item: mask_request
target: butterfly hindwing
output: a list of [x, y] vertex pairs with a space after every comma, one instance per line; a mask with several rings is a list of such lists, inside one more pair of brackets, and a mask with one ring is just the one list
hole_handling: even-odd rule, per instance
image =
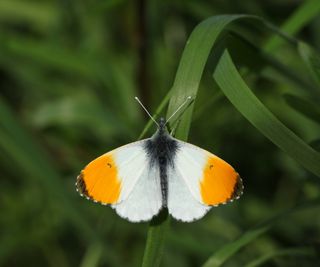
[[128, 198], [117, 204], [111, 206], [116, 210], [117, 214], [123, 218], [125, 218], [132, 222], [148, 221], [154, 216], [159, 213], [162, 206], [162, 198], [160, 185], [160, 181], [159, 170], [156, 166], [152, 166], [148, 164], [148, 167], [144, 169], [144, 172], [142, 173], [128, 197]]
[[191, 193], [189, 189], [187, 184], [182, 177], [177, 168], [169, 167], [168, 170], [168, 208], [169, 214], [176, 219], [181, 221], [188, 222], [193, 221], [202, 217], [209, 211], [211, 207], [203, 204], [198, 201]]

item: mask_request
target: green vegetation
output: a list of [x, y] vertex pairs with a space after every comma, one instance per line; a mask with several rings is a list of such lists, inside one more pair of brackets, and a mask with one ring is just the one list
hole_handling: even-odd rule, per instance
[[[79, 266], [83, 267], [106, 266], [227, 266], [318, 266], [320, 260], [318, 255], [320, 238], [320, 109], [320, 57], [316, 50], [320, 48], [320, 5], [318, 0], [298, 1], [220, 1], [209, 3], [205, 1], [170, 2], [86, 1], [33, 1], [12, 0], [0, 2], [0, 73], [1, 77], [0, 118], [0, 162], [2, 169], [0, 184], [0, 228], [0, 266]], [[79, 197], [74, 185], [76, 177], [84, 165], [97, 156], [118, 146], [152, 134], [154, 127], [133, 99], [137, 94], [156, 117], [170, 115], [190, 94], [195, 100], [177, 124], [176, 137], [193, 143], [213, 152], [232, 164], [243, 177], [245, 188], [244, 194], [238, 201], [216, 208], [199, 221], [189, 224], [174, 221], [164, 212], [149, 223], [133, 224], [119, 218], [111, 208], [96, 204]], [[224, 15], [220, 14], [251, 14], [247, 15]]]

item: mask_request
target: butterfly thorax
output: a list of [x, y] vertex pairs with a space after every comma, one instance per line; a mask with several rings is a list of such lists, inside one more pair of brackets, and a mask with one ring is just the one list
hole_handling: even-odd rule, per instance
[[174, 160], [176, 153], [178, 149], [178, 144], [176, 140], [170, 136], [166, 128], [164, 119], [162, 117], [159, 122], [159, 126], [155, 134], [151, 138], [146, 141], [145, 145], [145, 149], [148, 155], [150, 167], [154, 167], [158, 168], [160, 176], [160, 181], [162, 196], [162, 203], [165, 208], [167, 206], [168, 186], [168, 179], [167, 181], [168, 173], [168, 168], [174, 168]]

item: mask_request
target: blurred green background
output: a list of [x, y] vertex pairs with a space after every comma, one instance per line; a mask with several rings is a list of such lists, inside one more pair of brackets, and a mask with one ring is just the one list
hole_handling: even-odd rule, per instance
[[[148, 223], [132, 224], [118, 217], [112, 209], [88, 201], [78, 195], [73, 184], [82, 167], [100, 154], [137, 139], [147, 121], [146, 115], [134, 100], [136, 94], [153, 113], [172, 86], [183, 48], [192, 29], [202, 20], [212, 15], [241, 13], [258, 15], [280, 27], [307, 1], [295, 0], [269, 0], [261, 1], [247, 0], [187, 1], [63, 0], [0, 0], [0, 164], [2, 169], [0, 183], [0, 266], [79, 266], [83, 267], [104, 266], [140, 266], [145, 245]], [[282, 213], [282, 219], [272, 220], [272, 228], [250, 242], [222, 266], [298, 266], [320, 266], [320, 236], [319, 179], [305, 170], [262, 135], [232, 106], [211, 79], [212, 65], [205, 70], [195, 108], [189, 141], [220, 156], [233, 165], [243, 178], [245, 190], [240, 200], [228, 205], [215, 208], [201, 220], [188, 224], [172, 221], [166, 240], [166, 247], [161, 266], [200, 266], [214, 253], [260, 223]], [[246, 56], [248, 48], [239, 42], [231, 42], [230, 48], [235, 56], [239, 56], [239, 66], [245, 80], [255, 93], [281, 120], [306, 141], [319, 148], [319, 112], [311, 119], [291, 108], [284, 97], [287, 92], [306, 97], [318, 104], [320, 95], [319, 86], [312, 86], [316, 94], [273, 68], [262, 66], [258, 58]], [[294, 49], [283, 44], [272, 50], [272, 55], [307, 84], [313, 83], [308, 70]], [[300, 26], [295, 36], [318, 50], [320, 46], [320, 15], [316, 8], [308, 11], [309, 21], [298, 20]], [[255, 39], [255, 46], [261, 47], [272, 37], [268, 34], [260, 34], [252, 26], [233, 29]], [[306, 203], [294, 212], [283, 213], [301, 203]]]

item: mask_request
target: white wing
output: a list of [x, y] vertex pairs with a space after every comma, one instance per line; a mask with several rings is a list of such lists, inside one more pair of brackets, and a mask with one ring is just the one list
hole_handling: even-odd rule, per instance
[[[118, 204], [112, 205], [112, 206], [116, 211], [118, 215], [122, 217], [127, 219], [132, 222], [147, 221], [157, 214], [158, 214], [162, 206], [162, 200], [160, 184], [160, 180], [159, 171], [157, 167], [153, 167], [151, 168], [147, 167], [139, 178], [137, 182], [127, 198]], [[149, 164], [146, 161], [145, 164]]]
[[143, 177], [143, 173], [148, 169], [148, 163], [147, 155], [144, 149], [144, 145], [146, 140], [135, 142], [124, 146], [114, 150], [115, 158], [116, 163], [118, 167], [118, 175], [121, 180], [121, 190], [119, 202], [126, 200], [131, 193], [135, 186], [138, 181]]
[[169, 166], [168, 171], [168, 208], [169, 214], [176, 219], [186, 222], [190, 222], [201, 218], [209, 211], [211, 207], [201, 204], [191, 193], [180, 173], [175, 169]]

